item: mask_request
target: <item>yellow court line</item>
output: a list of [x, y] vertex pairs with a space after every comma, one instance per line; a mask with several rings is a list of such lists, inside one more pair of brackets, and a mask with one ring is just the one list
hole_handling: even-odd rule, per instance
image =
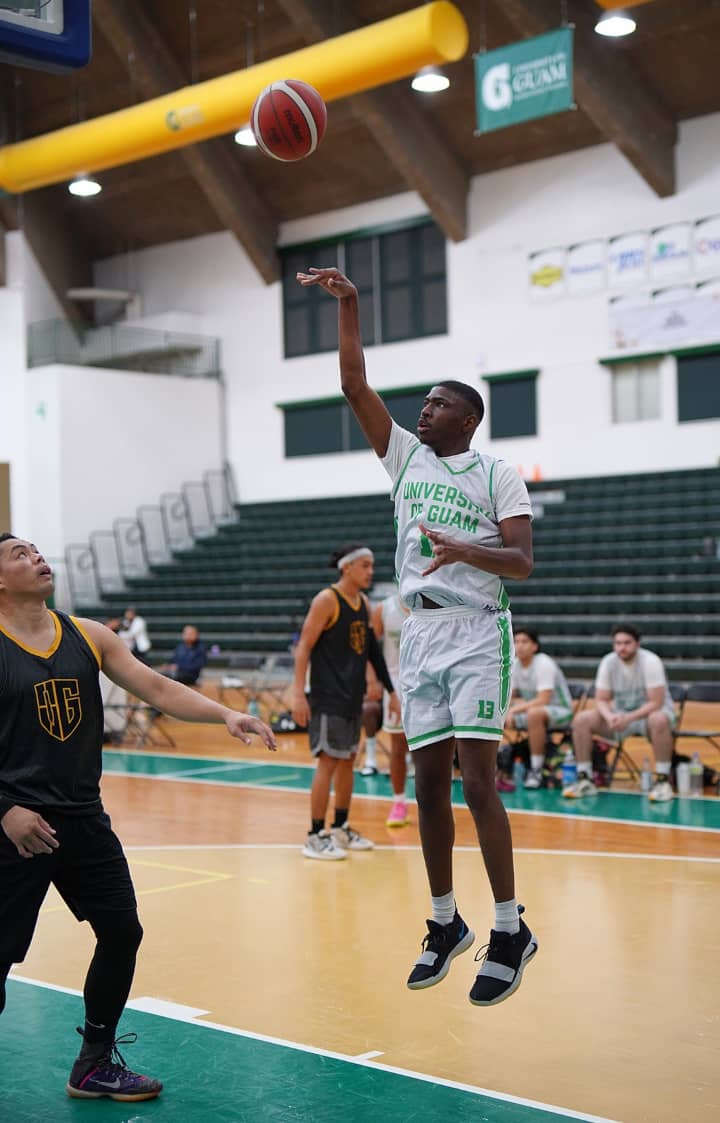
[[215, 878], [219, 880], [232, 879], [234, 875], [216, 871], [212, 871], [201, 869], [194, 867], [187, 867], [151, 861], [146, 859], [137, 859], [133, 858], [132, 866], [145, 866], [149, 868], [154, 868], [168, 870], [172, 872], [179, 872], [195, 874], [203, 874], [211, 878]]

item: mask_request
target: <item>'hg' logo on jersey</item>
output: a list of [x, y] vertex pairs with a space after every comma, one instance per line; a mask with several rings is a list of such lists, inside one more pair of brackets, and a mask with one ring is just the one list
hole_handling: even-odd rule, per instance
[[82, 718], [79, 683], [77, 679], [49, 679], [34, 685], [39, 723], [43, 729], [54, 738], [62, 742], [66, 740], [77, 730]]

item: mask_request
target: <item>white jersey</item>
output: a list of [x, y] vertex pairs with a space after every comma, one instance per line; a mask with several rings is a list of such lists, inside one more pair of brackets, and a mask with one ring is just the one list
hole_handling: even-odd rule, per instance
[[420, 523], [469, 543], [497, 548], [503, 546], [498, 523], [513, 516], [532, 516], [528, 492], [518, 472], [504, 461], [470, 450], [442, 459], [416, 437], [393, 422], [387, 453], [381, 461], [392, 480], [397, 539], [396, 562], [400, 596], [409, 608], [419, 607], [421, 593], [442, 607], [466, 606], [472, 609], [498, 611], [508, 607], [508, 599], [501, 578], [462, 562], [442, 567], [427, 576], [421, 576], [432, 560], [432, 545], [419, 530]]
[[398, 593], [394, 593], [381, 602], [382, 626], [383, 630], [382, 637], [383, 653], [391, 678], [396, 681], [399, 664], [399, 656], [400, 634], [404, 623], [408, 615], [407, 611], [403, 606]]
[[572, 700], [565, 676], [556, 662], [546, 654], [539, 652], [532, 657], [530, 664], [526, 667], [517, 658], [512, 671], [512, 688], [525, 700], [532, 700], [541, 691], [552, 690], [552, 696], [547, 704], [568, 710], [572, 710]]
[[663, 709], [670, 714], [674, 714], [674, 707], [668, 687], [663, 663], [659, 656], [649, 650], [639, 647], [631, 663], [624, 662], [616, 653], [612, 652], [605, 656], [599, 665], [595, 682], [596, 689], [609, 690], [612, 694], [612, 706], [616, 711], [630, 712], [644, 705], [648, 700], [648, 689], [662, 686], [665, 690]]

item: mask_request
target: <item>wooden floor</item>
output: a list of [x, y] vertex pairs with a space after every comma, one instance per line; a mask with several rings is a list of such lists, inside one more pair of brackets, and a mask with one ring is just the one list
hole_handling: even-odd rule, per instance
[[[109, 758], [103, 789], [105, 803], [131, 860], [145, 932], [132, 999], [141, 1008], [192, 1019], [346, 1058], [380, 1073], [401, 1070], [451, 1088], [482, 1089], [492, 1098], [458, 1119], [600, 1118], [635, 1123], [701, 1123], [720, 1118], [720, 977], [716, 968], [720, 951], [720, 830], [609, 821], [593, 806], [586, 816], [564, 814], [560, 799], [554, 811], [512, 814], [519, 894], [541, 947], [517, 994], [496, 1009], [477, 1009], [466, 1000], [477, 967], [469, 953], [456, 961], [446, 981], [427, 992], [409, 992], [403, 983], [419, 949], [429, 904], [413, 805], [409, 827], [392, 831], [385, 826], [389, 800], [365, 794], [353, 803], [352, 824], [375, 840], [379, 848], [336, 864], [307, 861], [300, 852], [309, 814], [308, 792], [281, 789], [310, 760], [305, 736], [281, 737], [272, 789], [222, 781], [224, 762], [270, 760], [260, 744], [247, 749], [218, 728], [167, 724], [177, 746], [155, 762], [157, 775], [130, 774]], [[46, 901], [31, 952], [14, 974], [44, 984], [79, 992], [91, 951], [90, 934], [53, 894]], [[456, 896], [480, 948], [493, 919], [492, 904], [468, 811], [457, 807]], [[268, 1091], [265, 1106], [215, 1119], [324, 1120], [323, 1112], [284, 1114]], [[197, 1112], [174, 1114], [182, 1102], [182, 1075], [161, 1099], [166, 1119], [201, 1120]], [[335, 1082], [335, 1116], [353, 1123], [367, 1116]], [[208, 759], [203, 773], [181, 778], [170, 766], [185, 754]], [[392, 1120], [445, 1120], [446, 1114], [398, 1108]], [[381, 1098], [374, 1111], [384, 1119]]]

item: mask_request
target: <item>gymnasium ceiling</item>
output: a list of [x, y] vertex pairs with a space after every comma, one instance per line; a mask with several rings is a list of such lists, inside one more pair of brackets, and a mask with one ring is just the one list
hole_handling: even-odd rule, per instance
[[[470, 26], [470, 50], [464, 59], [447, 67], [450, 89], [434, 95], [412, 93], [406, 81], [330, 104], [327, 135], [318, 151], [304, 164], [284, 165], [224, 137], [100, 173], [103, 192], [92, 199], [73, 198], [63, 184], [0, 200], [0, 217], [8, 228], [22, 226], [70, 315], [78, 311], [63, 299], [67, 284], [89, 284], [95, 259], [223, 229], [232, 230], [267, 283], [279, 275], [274, 247], [281, 222], [410, 190], [418, 191], [450, 239], [461, 240], [466, 232], [466, 192], [472, 176], [609, 141], [615, 143], [658, 196], [675, 191], [674, 151], [678, 121], [720, 110], [720, 0], [650, 0], [634, 9], [639, 29], [625, 40], [604, 40], [591, 30], [602, 8], [593, 0], [455, 0]], [[93, 0], [94, 52], [90, 65], [74, 75], [58, 75], [0, 65], [3, 134], [8, 143], [51, 131], [290, 51], [418, 6], [404, 0]], [[472, 54], [558, 27], [563, 10], [576, 26], [576, 110], [476, 138]]]

